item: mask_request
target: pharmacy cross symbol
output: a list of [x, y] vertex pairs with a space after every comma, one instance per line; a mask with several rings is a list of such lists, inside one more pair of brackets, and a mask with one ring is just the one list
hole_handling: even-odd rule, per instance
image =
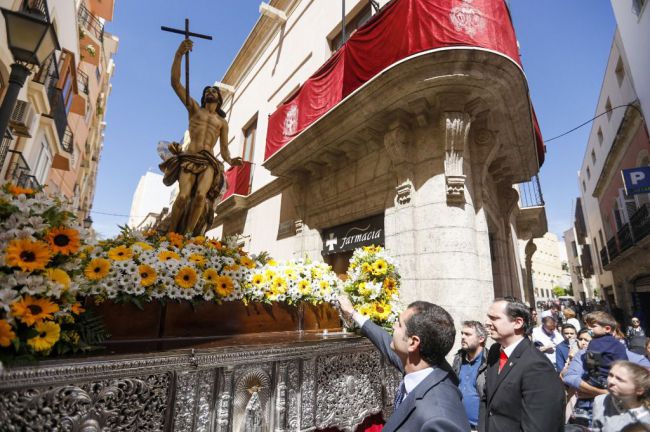
[[338, 239], [334, 236], [334, 232], [329, 234], [329, 238], [330, 239], [326, 240], [326, 247], [330, 250], [328, 251], [333, 251], [338, 242]]
[[[164, 26], [161, 26], [161, 30], [165, 31], [184, 35], [187, 41], [190, 37], [195, 37], [209, 40], [213, 40], [212, 36], [195, 33], [189, 31], [189, 20], [187, 17], [185, 20], [185, 29], [183, 30], [176, 29]], [[185, 78], [186, 100], [188, 107], [190, 102], [189, 91], [189, 51], [185, 55]]]

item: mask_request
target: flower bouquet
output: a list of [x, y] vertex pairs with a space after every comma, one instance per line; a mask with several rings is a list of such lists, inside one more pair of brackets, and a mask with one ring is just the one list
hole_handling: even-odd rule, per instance
[[86, 231], [78, 224], [69, 204], [56, 197], [48, 196], [40, 191], [11, 184], [6, 184], [0, 188], [0, 354], [4, 359], [20, 357], [49, 356], [52, 352], [58, 355], [90, 350], [103, 341], [105, 336], [100, 319], [85, 311], [78, 299], [78, 284], [74, 281], [79, 273], [80, 258], [78, 254], [83, 245], [82, 238], [88, 237]]
[[363, 315], [368, 317], [374, 322], [390, 330], [399, 314], [399, 296], [400, 276], [393, 261], [381, 246], [365, 246], [355, 250], [352, 257], [347, 273], [348, 277], [344, 286], [344, 290], [348, 295], [356, 310]]

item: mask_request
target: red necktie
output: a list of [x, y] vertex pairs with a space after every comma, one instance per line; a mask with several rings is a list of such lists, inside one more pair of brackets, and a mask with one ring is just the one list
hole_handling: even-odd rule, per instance
[[508, 357], [504, 350], [502, 349], [500, 350], [499, 367], [499, 373], [500, 373], [507, 362], [508, 361]]

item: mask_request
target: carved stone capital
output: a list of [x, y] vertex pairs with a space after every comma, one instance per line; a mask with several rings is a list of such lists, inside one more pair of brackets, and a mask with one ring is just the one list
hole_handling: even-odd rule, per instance
[[402, 207], [410, 204], [412, 197], [412, 193], [414, 188], [413, 184], [411, 180], [407, 180], [396, 187], [396, 191], [395, 204], [396, 207]]
[[464, 172], [464, 160], [467, 154], [468, 148], [468, 139], [471, 122], [471, 118], [469, 114], [462, 112], [444, 112], [443, 117], [445, 136], [445, 158], [444, 163], [446, 184], [447, 188], [447, 201], [454, 203], [464, 203], [464, 198], [465, 180], [466, 176]]

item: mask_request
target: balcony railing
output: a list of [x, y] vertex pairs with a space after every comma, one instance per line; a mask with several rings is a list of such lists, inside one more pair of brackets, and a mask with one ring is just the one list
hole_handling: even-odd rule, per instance
[[8, 151], [14, 138], [7, 128], [5, 132], [5, 136], [0, 143], [0, 171], [2, 171]]
[[634, 241], [631, 230], [629, 224], [624, 224], [621, 228], [616, 235], [617, 236], [620, 249], [620, 253], [628, 249], [634, 245]]
[[604, 247], [600, 250], [600, 254], [602, 266], [607, 266], [605, 265], [609, 264], [609, 259], [608, 252], [606, 247]]
[[46, 22], [50, 22], [48, 5], [46, 0], [25, 0], [22, 5], [22, 11], [29, 13], [29, 14], [43, 16]]
[[31, 174], [31, 170], [21, 152], [13, 150], [8, 150], [8, 152], [12, 154], [12, 162], [8, 170], [8, 176], [9, 180], [20, 187], [29, 188], [38, 188], [40, 185], [36, 178]]
[[77, 69], [77, 81], [78, 91], [86, 95], [90, 94], [89, 93], [89, 78], [87, 74], [80, 69]]
[[643, 204], [630, 218], [630, 224], [634, 238], [635, 242], [638, 242], [650, 234], [650, 212], [648, 204]]
[[73, 135], [72, 131], [69, 126], [66, 126], [65, 132], [63, 138], [61, 142], [63, 149], [67, 152], [71, 154], [73, 151]]
[[529, 182], [519, 183], [517, 186], [520, 198], [520, 208], [540, 207], [545, 205], [544, 201], [538, 176], [534, 175]]
[[607, 248], [609, 255], [610, 261], [613, 261], [620, 253], [616, 237], [613, 237], [608, 240], [607, 244]]
[[85, 5], [81, 2], [78, 13], [78, 21], [80, 26], [86, 31], [90, 32], [98, 41], [103, 42], [104, 26], [100, 20], [91, 13]]

